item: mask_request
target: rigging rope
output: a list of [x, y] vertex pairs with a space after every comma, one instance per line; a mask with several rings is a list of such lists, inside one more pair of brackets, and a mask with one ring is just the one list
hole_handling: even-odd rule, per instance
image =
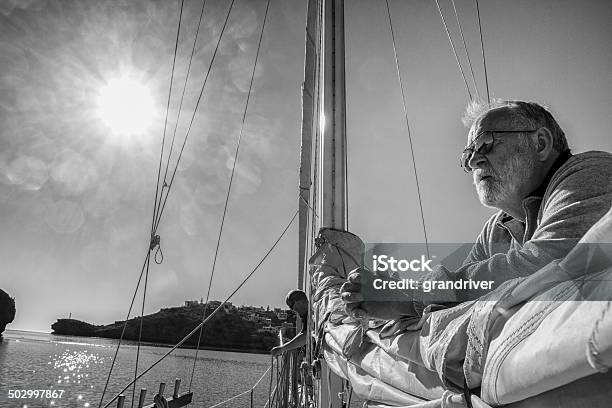
[[165, 176], [164, 179], [164, 187], [162, 185], [161, 194], [159, 190], [160, 186], [161, 171], [163, 159], [167, 125], [170, 105], [173, 81], [175, 69], [181, 25], [183, 12], [184, 0], [181, 0], [179, 17], [176, 37], [175, 44], [171, 74], [170, 84], [167, 101], [163, 133], [159, 164], [158, 169], [156, 189], [154, 204], [153, 217], [151, 229], [151, 237], [155, 236], [154, 231], [156, 230], [155, 223], [158, 209], [157, 205], [158, 201], [158, 194], [163, 195], [163, 192], [165, 184]]
[[453, 41], [451, 36], [443, 14], [439, 4], [438, 0], [435, 0], [441, 19], [449, 40], [451, 47], [457, 63], [468, 93], [469, 99], [472, 100], [472, 95], [468, 85], [468, 83], [464, 73], [463, 68], [460, 61]]
[[264, 405], [263, 408], [267, 408], [269, 405], [271, 408], [271, 405], [274, 401], [276, 394], [277, 390], [277, 386], [275, 386], [275, 387], [269, 395], [270, 395], [268, 399]]
[[344, 145], [344, 186], [345, 192], [344, 196], [345, 202], [345, 227], [348, 232], [349, 230], [349, 194], [348, 171], [348, 147], [346, 129], [343, 133]]
[[[170, 189], [172, 185], [189, 135], [200, 103], [208, 80], [211, 69], [216, 57], [222, 37], [225, 31], [230, 14], [236, 0], [232, 0], [229, 8], [212, 57], [208, 67], [207, 72], [192, 114], [189, 125], [174, 168], [170, 181], [167, 185], [166, 194], [159, 210], [157, 218], [154, 224], [156, 232], [159, 225], [159, 223], [169, 195]], [[160, 201], [161, 203], [161, 196]]]
[[461, 36], [464, 49], [470, 70], [476, 95], [477, 100], [480, 100], [480, 96], [479, 94], [475, 76], [472, 65], [468, 50], [460, 20], [457, 9], [455, 4], [455, 0], [451, 0], [454, 12], [459, 30]]
[[[162, 214], [168, 198], [170, 189], [174, 180], [182, 154], [194, 120], [200, 102], [216, 55], [232, 9], [235, 0], [232, 0], [217, 43], [202, 86], [200, 92], [194, 111], [190, 121], [189, 126], [173, 171], [170, 183], [166, 182], [168, 166], [167, 164], [162, 187], [160, 192], [161, 169], [163, 160], [167, 125], [168, 115], [172, 89], [178, 45], [180, 34], [180, 30], [183, 12], [184, 0], [182, 0], [179, 17], [179, 21], [175, 43], [175, 47], [173, 59], [172, 70], [166, 113], [160, 158], [156, 187], [156, 194], [154, 202], [154, 207], [151, 231], [151, 243], [142, 269], [139, 278], [122, 331], [108, 375], [104, 389], [100, 401], [99, 408], [103, 401], [104, 397], [116, 359], [121, 342], [124, 336], [125, 332], [137, 292], [141, 282], [143, 273], [146, 266], [147, 274], [147, 280], [151, 253], [154, 247], [161, 251], [159, 244], [159, 236], [155, 235], [160, 222]], [[195, 47], [205, 4], [204, 0], [201, 12], [196, 36], [192, 50], [189, 67], [191, 66], [191, 60], [194, 54]], [[151, 366], [137, 377], [136, 374], [132, 384], [134, 384], [134, 391], [136, 381], [149, 371], [154, 366]], [[174, 144], [174, 137], [176, 133], [176, 127], [175, 127], [172, 144], [168, 156], [168, 164], [172, 154], [172, 147]], [[184, 339], [166, 354], [166, 356], [193, 334], [193, 332]], [[261, 264], [260, 262], [246, 279], [248, 280]], [[246, 282], [246, 280], [229, 296], [231, 297]], [[184, 86], [181, 98], [181, 107], [185, 90]], [[143, 302], [144, 304], [146, 294], [146, 286], [143, 295]], [[278, 240], [264, 258], [265, 259], [278, 242]], [[286, 231], [286, 228], [279, 238], [279, 241]], [[154, 364], [159, 363], [165, 356], [164, 356]], [[268, 10], [269, 0], [266, 9], [266, 16]], [[129, 388], [129, 383], [122, 392]], [[202, 322], [200, 328], [208, 319], [207, 319]], [[117, 395], [106, 406], [116, 399]], [[209, 318], [216, 313], [217, 309], [209, 317]], [[187, 78], [190, 73], [188, 68]], [[188, 82], [186, 77], [185, 85]], [[296, 213], [291, 222], [295, 219]], [[154, 240], [157, 244], [153, 245]], [[164, 189], [166, 193], [164, 198]], [[243, 127], [244, 125], [244, 117], [243, 119]], [[290, 223], [287, 227], [288, 230]], [[248, 107], [248, 98], [247, 105]], [[245, 114], [246, 116], [246, 107]], [[262, 31], [263, 34], [263, 26]], [[260, 42], [261, 45], [261, 37]], [[252, 86], [252, 78], [251, 79]], [[250, 89], [249, 94], [250, 97]], [[137, 359], [138, 362], [138, 354]], [[137, 373], [137, 365], [136, 370]]]
[[[272, 396], [272, 384], [274, 373], [274, 372], [275, 371], [271, 370], [270, 377], [270, 379], [268, 391], [268, 400], [264, 406], [264, 408], [265, 408], [270, 401]], [[274, 358], [271, 354], [270, 358], [271, 358], [271, 368], [272, 370], [274, 366]]]
[[166, 179], [170, 162], [172, 149], [174, 145], [176, 135], [179, 121], [182, 110], [183, 103], [191, 68], [196, 46], [198, 36], [203, 18], [206, 1], [207, 0], [203, 0], [200, 14], [199, 19], [197, 26], [192, 48], [191, 53], [189, 60], [187, 71], [180, 100], [171, 143], [170, 150], [167, 161], [164, 176], [164, 183]]
[[[156, 228], [156, 224], [155, 220], [158, 209], [157, 205], [158, 199], [158, 194], [163, 196], [163, 186], [160, 194], [159, 190], [164, 148], [166, 136], [166, 132], [172, 88], [176, 63], [176, 59], [180, 35], [180, 31], [184, 7], [184, 0], [181, 0], [175, 45], [174, 49], [170, 83], [166, 108], [165, 120], [162, 141], [158, 170], [151, 228], [151, 243], [155, 239], [160, 239], [155, 234]], [[129, 319], [145, 268], [147, 272], [147, 278], [150, 262], [152, 247], [150, 243], [138, 280], [122, 330], [108, 374], [98, 407], [102, 404], [110, 379], [122, 340], [125, 334]], [[146, 288], [143, 294], [143, 306], [146, 293]], [[138, 352], [137, 356], [136, 371], [138, 363]]]
[[[206, 319], [197, 326], [180, 341], [139, 375], [136, 379], [137, 380], [141, 378], [173, 352], [182, 345], [192, 336], [220, 310], [246, 283], [260, 267], [284, 236], [297, 217], [300, 210], [296, 211], [279, 236], [268, 251], [248, 275], [243, 280], [227, 297]], [[134, 383], [134, 380], [128, 384], [107, 403], [103, 408], [107, 408], [113, 402], [126, 390]]]
[[[179, 109], [166, 165], [161, 192], [159, 190], [161, 169], [165, 140], [168, 116], [169, 105], [171, 97], [172, 86], [182, 18], [184, 1], [182, 0], [173, 60], [171, 82], [168, 99], [160, 159], [160, 164], [158, 170], [158, 175], [151, 235], [153, 241], [157, 243], [157, 251], [155, 255], [155, 260], [157, 264], [162, 262], [157, 260], [157, 253], [162, 254], [162, 261], [163, 257], [159, 243], [159, 236], [155, 235], [160, 222], [179, 163], [194, 119], [218, 49], [219, 45], [227, 24], [234, 2], [233, 0], [230, 6], [214, 52], [210, 63], [192, 116], [191, 121], [173, 171], [170, 183], [168, 184], [166, 179], [175, 139], [178, 123], [186, 89], [188, 79], [200, 28], [203, 17], [206, 0], [203, 1], [202, 6], [191, 53], [186, 77], [182, 92]], [[149, 265], [149, 257], [147, 257], [147, 278], [145, 278], [145, 283], [148, 277]], [[140, 347], [137, 348], [136, 370], [137, 371], [139, 351]], [[146, 285], [143, 294], [143, 303], [146, 296]], [[135, 393], [136, 372], [135, 373], [133, 397]], [[140, 331], [142, 331], [142, 318], [141, 325]], [[153, 250], [153, 243], [150, 249]], [[139, 346], [140, 346], [140, 335], [139, 337]], [[164, 189], [166, 193], [164, 198]]]
[[[230, 196], [241, 143], [244, 131], [244, 129], [254, 78], [260, 51], [270, 3], [270, 0], [268, 0], [266, 6], [261, 30], [250, 80], [243, 116], [234, 157], [227, 193], [225, 199], [224, 207], [217, 241], [213, 261], [204, 310], [202, 320], [206, 318], [207, 307], [213, 280], [219, 249]], [[189, 387], [190, 391], [194, 375], [200, 343], [203, 331], [203, 325], [200, 330], [197, 342]]]
[[[227, 399], [223, 401], [213, 405], [207, 408], [215, 408], [233, 400], [250, 392], [254, 391], [255, 387], [256, 388], [266, 375], [267, 373], [271, 371], [272, 367], [272, 364], [263, 374], [252, 387], [241, 393]], [[270, 376], [272, 379], [272, 372]]]
[[311, 211], [316, 218], [320, 218], [319, 217], [314, 208], [300, 195], [299, 198]]
[[478, 19], [479, 28], [481, 44], [483, 62], [484, 70], [485, 80], [487, 95], [487, 101], [489, 105], [491, 103], [489, 91], [488, 75], [487, 74], [486, 61], [484, 45], [483, 39], [481, 19], [480, 14], [479, 6], [479, 2], [480, 1], [476, 0], [477, 15]]
[[[170, 84], [164, 124], [164, 128], [156, 188], [156, 196], [154, 204], [154, 213], [152, 221], [152, 228], [151, 232], [152, 240], [152, 246], [157, 248], [155, 255], [155, 262], [160, 265], [163, 260], [163, 253], [161, 248], [159, 235], [155, 235], [156, 229], [155, 225], [156, 211], [158, 204], [158, 195], [160, 178], [161, 166], [165, 141], [173, 79], [176, 61], [184, 1], [185, 0], [181, 0], [181, 7], [174, 52]], [[203, 16], [206, 0], [203, 2], [188, 66], [186, 77], [181, 96], [177, 117], [169, 150], [168, 157], [164, 173], [162, 190], [159, 199], [161, 205], [161, 198], [165, 187], [169, 187], [166, 183], [166, 179], [175, 139], [187, 83], [194, 54], [197, 40]], [[136, 380], [139, 362], [140, 348], [142, 337], [143, 320], [150, 263], [150, 258], [147, 258], [146, 266], [145, 281], [143, 289], [143, 299], [140, 318], [139, 333], [134, 373], [134, 382], [132, 392], [131, 408], [133, 408], [135, 399]], [[160, 261], [157, 257], [159, 253], [161, 256]]]
[[282, 353], [281, 362], [277, 364], [277, 382], [274, 394], [270, 401], [270, 407], [276, 398], [276, 408], [280, 408], [295, 407], [299, 406], [304, 389], [306, 385], [302, 383], [302, 393], [298, 388], [298, 378], [299, 372], [298, 357], [299, 353], [297, 349]]
[[351, 404], [351, 401], [353, 393], [353, 389], [352, 385], [348, 379], [347, 381], [347, 387], [349, 388], [349, 392], [348, 399], [346, 406], [349, 408], [350, 408]]
[[402, 97], [402, 102], [406, 126], [408, 134], [413, 166], [417, 191], [419, 205], [423, 231], [428, 259], [430, 257], [426, 226], [425, 221], [421, 195], [415, 157], [413, 144], [409, 122], [407, 111], [405, 94], [398, 58], [396, 43], [388, 0], [384, 0], [386, 1], [387, 12], [390, 30], [392, 39], [394, 56]]
[[137, 375], [139, 361], [139, 357], [142, 335], [143, 324], [144, 316], [144, 311], [146, 299], [146, 295], [149, 272], [150, 258], [148, 256], [145, 276], [145, 280], [143, 288], [143, 295], [141, 312], [140, 317], [140, 323], [138, 340], [136, 357], [134, 373], [134, 382], [132, 392], [132, 396], [131, 407], [133, 408], [135, 400], [136, 379]]
[[[310, 246], [310, 254], [314, 253], [313, 248], [309, 243], [314, 243], [315, 225], [319, 218], [319, 216], [314, 208], [299, 194], [299, 198], [303, 201], [314, 217], [311, 216], [309, 226], [311, 234], [310, 239], [306, 234], [305, 239], [306, 241], [304, 245], [305, 250], [303, 264], [304, 271], [308, 271], [309, 264], [308, 261], [309, 257], [307, 251]], [[308, 315], [309, 317], [306, 322], [306, 333], [312, 333], [312, 320], [311, 316], [313, 316], [312, 293], [311, 282], [308, 278], [309, 274], [305, 272], [304, 277], [303, 287], [304, 291], [307, 295], [308, 305]], [[312, 336], [306, 336], [305, 353], [305, 359], [309, 365], [312, 364], [313, 358], [313, 353]], [[316, 195], [316, 185], [313, 184], [311, 179], [311, 184], [313, 188], [310, 192], [309, 199], [313, 200]]]
[[98, 407], [100, 408], [102, 404], [104, 396], [105, 395], [116, 360], [120, 346], [122, 342], [131, 312], [132, 310], [139, 286], [146, 266], [150, 259], [151, 254], [151, 250], [147, 250], [147, 255], [143, 264], [136, 287], [134, 291], [133, 295], [123, 328], [116, 347], [115, 351], [103, 390]]

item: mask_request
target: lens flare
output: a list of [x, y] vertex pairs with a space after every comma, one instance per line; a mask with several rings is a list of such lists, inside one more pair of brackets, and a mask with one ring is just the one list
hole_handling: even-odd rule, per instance
[[153, 100], [151, 93], [147, 86], [136, 80], [126, 77], [110, 80], [107, 85], [101, 88], [99, 93], [97, 113], [100, 118], [105, 124], [111, 128], [114, 133], [125, 135], [141, 134], [146, 132], [152, 124], [155, 112]]

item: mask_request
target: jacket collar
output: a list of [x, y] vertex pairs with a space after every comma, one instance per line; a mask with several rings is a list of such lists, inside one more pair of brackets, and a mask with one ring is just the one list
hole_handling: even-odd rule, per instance
[[501, 227], [507, 230], [516, 241], [522, 244], [531, 238], [537, 226], [537, 218], [544, 194], [553, 176], [559, 169], [572, 155], [570, 151], [566, 150], [560, 154], [553, 164], [540, 186], [525, 198], [522, 203], [523, 210], [525, 211], [525, 223], [519, 220], [506, 213], [502, 213], [498, 223]]
[[553, 176], [559, 169], [572, 155], [569, 150], [564, 150], [555, 161], [540, 186], [530, 194], [527, 197], [523, 202], [531, 197], [536, 197], [543, 198], [546, 190]]

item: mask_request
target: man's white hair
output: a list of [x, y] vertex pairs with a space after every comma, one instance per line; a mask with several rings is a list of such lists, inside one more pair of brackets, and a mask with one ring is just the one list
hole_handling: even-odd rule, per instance
[[488, 112], [493, 109], [505, 107], [518, 116], [524, 124], [535, 128], [546, 127], [551, 133], [553, 137], [553, 148], [560, 152], [569, 150], [568, 144], [564, 132], [547, 108], [535, 102], [512, 100], [495, 99], [488, 103], [474, 100], [467, 105], [465, 113], [462, 119], [463, 124], [470, 129], [474, 122]]

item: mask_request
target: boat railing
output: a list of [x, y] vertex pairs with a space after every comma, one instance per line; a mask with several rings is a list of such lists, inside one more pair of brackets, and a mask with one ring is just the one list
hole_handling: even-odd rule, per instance
[[[155, 395], [164, 403], [163, 407], [176, 408], [186, 406], [192, 402], [193, 394], [194, 393], [190, 392], [179, 395], [181, 380], [180, 378], [176, 378], [174, 386], [174, 390], [171, 398], [167, 399], [163, 396], [165, 391], [166, 384], [162, 382], [160, 383], [158, 393]], [[140, 392], [137, 408], [155, 408], [157, 404], [144, 405], [146, 399], [147, 389], [143, 387]], [[117, 400], [117, 408], [124, 408], [125, 400], [125, 394], [120, 394]]]

